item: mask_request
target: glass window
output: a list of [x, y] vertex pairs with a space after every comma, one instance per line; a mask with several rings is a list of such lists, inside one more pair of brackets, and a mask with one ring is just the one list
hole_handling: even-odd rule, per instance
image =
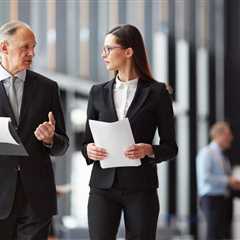
[[89, 5], [89, 1], [81, 1], [79, 2], [80, 22], [80, 29], [79, 36], [80, 36], [79, 40], [80, 50], [79, 48], [80, 54], [80, 76], [84, 78], [89, 79], [90, 77], [90, 65], [89, 67], [90, 61], [90, 54], [89, 49], [90, 45], [89, 40], [90, 35], [89, 30], [89, 19], [90, 15], [89, 10], [90, 12]]
[[55, 70], [56, 66], [56, 1], [54, 0], [49, 0], [47, 3], [47, 41], [48, 65], [48, 69], [51, 70]]

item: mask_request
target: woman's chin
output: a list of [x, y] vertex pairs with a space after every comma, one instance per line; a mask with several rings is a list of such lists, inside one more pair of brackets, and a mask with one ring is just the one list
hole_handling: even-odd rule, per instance
[[107, 70], [110, 71], [116, 71], [117, 69], [115, 67], [111, 66], [107, 65], [109, 66], [106, 66]]
[[107, 65], [106, 68], [108, 71], [112, 71], [113, 70], [111, 66]]

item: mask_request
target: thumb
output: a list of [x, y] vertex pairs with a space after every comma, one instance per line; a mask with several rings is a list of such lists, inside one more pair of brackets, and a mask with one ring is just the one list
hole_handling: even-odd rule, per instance
[[50, 112], [48, 113], [49, 123], [52, 123], [50, 124], [55, 125], [56, 122], [54, 116], [52, 112]]

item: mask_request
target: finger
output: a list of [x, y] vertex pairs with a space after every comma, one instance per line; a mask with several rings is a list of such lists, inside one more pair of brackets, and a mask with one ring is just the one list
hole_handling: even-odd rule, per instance
[[100, 152], [104, 154], [108, 153], [107, 152], [106, 149], [100, 147], [96, 147], [95, 145], [94, 150], [96, 151], [100, 153]]
[[88, 149], [90, 150], [88, 151], [90, 155], [94, 156], [95, 158], [99, 158], [100, 156], [100, 158], [108, 156], [107, 155], [107, 154], [106, 150], [101, 148], [96, 147], [92, 147]]
[[43, 140], [41, 138], [41, 137], [37, 131], [37, 129], [34, 133], [34, 134], [39, 141]]
[[92, 143], [88, 145], [88, 149], [91, 151], [98, 151], [103, 153], [107, 153], [106, 149], [96, 146], [94, 143]]
[[55, 132], [55, 125], [52, 125], [48, 123], [49, 124], [43, 125], [46, 126], [48, 130], [50, 135], [53, 135]]
[[96, 160], [102, 160], [107, 157], [105, 156], [107, 155], [93, 153], [90, 153], [89, 156], [91, 159]]
[[50, 133], [54, 132], [55, 127], [51, 124], [50, 125], [47, 121], [47, 123], [41, 124], [40, 127], [41, 128], [44, 130], [49, 132]]
[[107, 154], [106, 150], [103, 148], [98, 147], [93, 143], [89, 143], [87, 147], [87, 153], [89, 158], [93, 160], [104, 160], [102, 159], [106, 158]]
[[125, 152], [125, 156], [130, 157], [132, 157], [138, 154], [138, 151], [136, 150], [130, 150]]
[[141, 152], [135, 151], [131, 151], [130, 153], [126, 153], [125, 156], [130, 159], [138, 159], [143, 158], [143, 154]]
[[106, 157], [107, 155], [107, 153], [105, 152], [94, 150], [89, 152], [91, 153], [89, 154], [91, 154], [97, 157]]
[[103, 160], [106, 158], [103, 156], [101, 156], [89, 155], [89, 158], [93, 160]]
[[38, 128], [37, 131], [38, 136], [42, 139], [40, 140], [42, 140], [49, 137], [49, 136], [48, 132], [43, 130], [42, 128]]
[[139, 159], [141, 157], [133, 156], [129, 156], [128, 158], [131, 160]]
[[125, 150], [128, 151], [136, 150], [136, 145], [132, 145], [130, 146]]
[[47, 136], [51, 136], [53, 133], [53, 129], [51, 125], [47, 124], [41, 124], [38, 128], [43, 134]]
[[49, 131], [49, 129], [46, 125], [42, 124], [37, 128], [37, 130], [39, 133], [40, 134], [45, 138], [43, 139], [47, 138], [51, 138], [54, 134], [54, 131], [51, 127]]
[[133, 152], [129, 152], [124, 155], [128, 158], [134, 158], [136, 154]]
[[49, 112], [48, 115], [49, 123], [50, 123], [55, 126], [56, 120], [55, 122], [55, 118], [52, 112]]
[[55, 125], [53, 125], [49, 122], [45, 122], [41, 124], [37, 127], [42, 127], [43, 126], [47, 127], [49, 131], [54, 133], [55, 131]]
[[34, 133], [36, 137], [39, 141], [42, 141], [44, 139], [44, 135], [37, 129]]

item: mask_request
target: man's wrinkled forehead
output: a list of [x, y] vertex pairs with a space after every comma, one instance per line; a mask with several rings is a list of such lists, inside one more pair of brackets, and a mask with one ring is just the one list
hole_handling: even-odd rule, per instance
[[21, 27], [23, 28], [20, 28], [16, 31], [14, 35], [13, 34], [9, 40], [12, 42], [31, 42], [31, 44], [36, 45], [36, 42], [35, 35], [32, 31], [31, 29], [25, 27]]

